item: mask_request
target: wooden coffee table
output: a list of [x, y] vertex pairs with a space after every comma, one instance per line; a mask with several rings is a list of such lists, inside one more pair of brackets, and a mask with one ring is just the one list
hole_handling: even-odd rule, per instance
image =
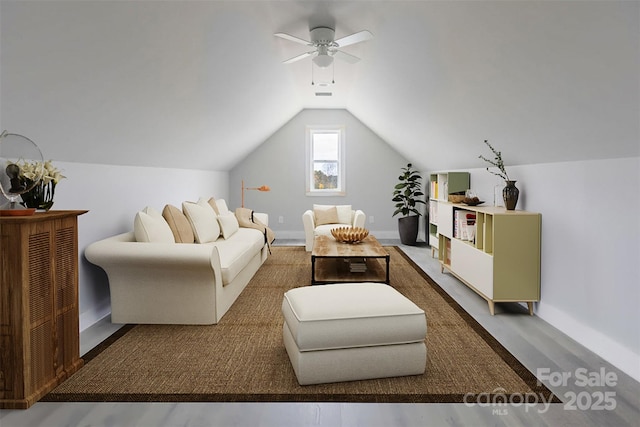
[[[380, 244], [374, 236], [369, 235], [359, 243], [353, 244], [337, 242], [332, 236], [315, 236], [311, 257], [312, 267], [311, 285], [343, 282], [379, 282], [389, 284], [389, 269], [390, 255]], [[381, 260], [385, 260], [386, 268], [381, 265]], [[365, 265], [366, 269], [362, 271]]]

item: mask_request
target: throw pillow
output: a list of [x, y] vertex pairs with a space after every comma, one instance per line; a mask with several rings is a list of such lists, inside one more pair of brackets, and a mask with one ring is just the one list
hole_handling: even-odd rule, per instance
[[339, 222], [338, 216], [338, 212], [335, 206], [332, 206], [326, 209], [322, 208], [314, 208], [314, 213], [316, 226], [320, 225], [329, 224], [335, 224]]
[[223, 237], [225, 240], [229, 238], [239, 229], [239, 225], [238, 221], [236, 217], [233, 213], [230, 212], [219, 216], [216, 218], [218, 219]]
[[192, 227], [196, 243], [206, 243], [216, 241], [220, 234], [220, 230], [216, 215], [210, 205], [205, 201], [203, 205], [201, 202], [196, 203], [188, 202], [183, 202], [182, 207], [185, 215], [189, 221]]
[[135, 215], [134, 222], [134, 234], [137, 242], [164, 243], [176, 243], [172, 232], [169, 226], [161, 214], [151, 207], [147, 207]]
[[337, 210], [338, 219], [337, 223], [343, 224], [347, 224], [352, 225], [352, 205], [325, 205], [313, 204], [314, 213], [316, 209], [328, 209], [334, 206]]
[[352, 225], [352, 206], [350, 205], [337, 205], [336, 208], [337, 210], [339, 223]]
[[166, 205], [163, 210], [162, 215], [168, 224], [173, 234], [176, 243], [194, 243], [195, 237], [190, 222], [180, 209], [172, 205]]
[[215, 201], [218, 211], [220, 215], [223, 215], [230, 212], [227, 205], [225, 200], [223, 199], [219, 199]]
[[216, 215], [220, 215], [220, 211], [219, 211], [215, 200], [212, 196], [210, 199], [209, 197], [208, 203], [213, 209], [215, 211]]

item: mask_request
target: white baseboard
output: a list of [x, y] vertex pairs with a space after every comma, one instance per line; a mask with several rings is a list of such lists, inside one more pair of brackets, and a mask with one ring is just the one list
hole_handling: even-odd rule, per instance
[[94, 307], [90, 310], [80, 313], [79, 320], [79, 328], [80, 332], [94, 325], [103, 319], [111, 314], [110, 300], [103, 300], [99, 305]]
[[624, 372], [635, 380], [640, 382], [640, 366], [638, 362], [640, 355], [631, 350], [598, 331], [587, 326], [560, 310], [546, 304], [540, 303], [536, 311], [536, 315], [567, 335]]

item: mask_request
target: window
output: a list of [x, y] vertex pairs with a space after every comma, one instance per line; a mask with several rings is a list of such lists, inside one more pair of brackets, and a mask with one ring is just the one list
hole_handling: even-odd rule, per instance
[[307, 126], [307, 138], [306, 188], [306, 194], [316, 196], [338, 196], [345, 195], [345, 156], [344, 127], [333, 126], [327, 127]]

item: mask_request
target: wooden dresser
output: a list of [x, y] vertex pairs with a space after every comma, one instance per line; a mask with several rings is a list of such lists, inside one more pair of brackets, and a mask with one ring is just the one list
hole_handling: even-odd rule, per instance
[[26, 409], [80, 368], [83, 363], [79, 356], [78, 269], [78, 240], [77, 217], [88, 211], [51, 211], [30, 216], [0, 216], [0, 408]]

